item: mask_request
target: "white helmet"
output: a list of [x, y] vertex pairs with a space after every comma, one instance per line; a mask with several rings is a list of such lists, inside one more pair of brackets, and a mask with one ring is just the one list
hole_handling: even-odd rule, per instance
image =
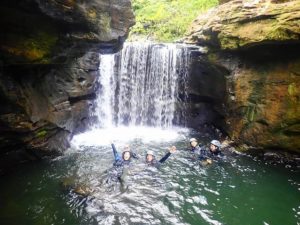
[[130, 146], [129, 145], [125, 145], [123, 151], [124, 152], [131, 152]]
[[210, 143], [214, 145], [219, 148], [223, 147], [222, 146], [221, 143], [217, 140], [212, 140]]
[[197, 141], [197, 139], [196, 138], [192, 138], [188, 141], [190, 141], [190, 143], [195, 141], [196, 143]]
[[150, 155], [154, 156], [154, 152], [152, 150], [148, 150], [150, 151], [146, 151], [148, 152], [145, 154]]

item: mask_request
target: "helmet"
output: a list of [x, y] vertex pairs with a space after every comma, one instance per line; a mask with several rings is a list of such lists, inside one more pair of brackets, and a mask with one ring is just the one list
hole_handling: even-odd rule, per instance
[[190, 143], [194, 141], [197, 142], [197, 139], [196, 138], [192, 138], [188, 141], [190, 141]]
[[222, 146], [221, 143], [217, 140], [212, 140], [210, 143], [214, 145], [219, 148], [223, 147]]
[[123, 151], [124, 152], [131, 152], [130, 146], [129, 145], [125, 145]]
[[149, 151], [148, 150], [146, 154], [148, 155], [150, 155], [154, 156], [154, 152], [150, 150]]

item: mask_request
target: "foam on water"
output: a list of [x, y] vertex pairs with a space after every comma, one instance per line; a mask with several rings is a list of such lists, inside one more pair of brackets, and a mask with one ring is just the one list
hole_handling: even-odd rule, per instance
[[74, 136], [72, 141], [72, 145], [76, 147], [82, 146], [103, 146], [108, 145], [116, 141], [121, 144], [127, 143], [133, 141], [140, 141], [144, 143], [157, 142], [172, 142], [182, 140], [188, 135], [188, 129], [176, 127], [174, 127], [171, 129], [165, 129], [153, 127], [144, 127], [140, 126], [132, 127], [120, 126], [118, 127], [111, 127], [103, 129], [94, 129], [90, 131]]

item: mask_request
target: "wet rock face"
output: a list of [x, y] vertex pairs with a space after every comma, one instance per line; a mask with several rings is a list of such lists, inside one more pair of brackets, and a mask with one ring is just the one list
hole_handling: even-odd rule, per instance
[[300, 134], [299, 130], [300, 112], [300, 58], [299, 54], [300, 48], [300, 17], [299, 13], [300, 1], [231, 1], [212, 10], [205, 15], [200, 16], [194, 23], [186, 41], [187, 42], [208, 47], [207, 61], [208, 65], [217, 65], [225, 70], [220, 70], [226, 80], [225, 85], [226, 90], [225, 111], [224, 116], [225, 124], [223, 128], [233, 140], [240, 144], [245, 144], [252, 148], [277, 149], [289, 151], [300, 152]]
[[297, 0], [285, 2], [281, 1], [272, 1], [262, 0], [258, 1], [248, 0], [235, 0], [222, 5], [209, 11], [207, 14], [199, 16], [193, 23], [186, 39], [186, 42], [196, 44], [213, 46], [225, 50], [233, 50], [274, 42], [298, 42], [300, 35], [300, 29], [299, 25], [300, 13], [300, 1]]
[[[299, 127], [300, 115], [300, 92], [299, 88], [300, 82], [300, 58], [298, 54], [300, 47], [300, 46], [283, 46], [279, 47], [273, 46], [273, 50], [269, 50], [271, 54], [266, 58], [262, 58], [258, 55], [260, 51], [256, 50], [252, 53], [257, 53], [257, 57], [249, 54], [245, 55], [234, 56], [231, 66], [235, 66], [227, 82], [229, 95], [227, 102], [228, 115], [226, 120], [229, 133], [231, 137], [250, 146], [273, 149], [284, 149], [290, 151], [300, 151], [300, 131]], [[265, 50], [269, 49], [272, 46], [268, 46]]]
[[95, 97], [95, 91], [97, 88], [96, 78], [98, 71], [97, 65], [99, 65], [97, 53], [88, 53], [67, 66], [51, 66], [47, 65], [37, 66], [23, 66], [3, 67], [0, 76], [0, 100], [2, 106], [0, 110], [0, 138], [1, 142], [0, 147], [0, 157], [8, 159], [13, 158], [20, 158], [14, 153], [22, 154], [22, 160], [42, 157], [46, 155], [56, 155], [62, 152], [68, 147], [71, 136], [75, 133], [86, 128], [88, 124], [88, 119], [90, 112], [93, 108], [92, 101]]
[[99, 51], [114, 51], [118, 49], [128, 34], [129, 27], [134, 24], [134, 17], [131, 8], [131, 4], [129, 0], [91, 0], [87, 1], [59, 0], [27, 0], [23, 1], [13, 0], [1, 0], [0, 11], [1, 19], [0, 23], [2, 30], [0, 38], [0, 44], [1, 60], [9, 64], [22, 63], [46, 64], [66, 62], [68, 60], [81, 55], [88, 49], [93, 49]]
[[199, 58], [197, 55], [192, 54], [191, 57], [192, 58], [190, 67], [190, 71], [187, 83], [186, 93], [188, 98], [186, 103], [189, 104], [185, 107], [187, 110], [187, 126], [193, 128], [198, 129], [204, 125], [209, 124], [213, 124], [218, 127], [224, 127], [224, 113], [225, 115], [224, 103], [226, 99], [226, 80], [224, 76], [225, 71], [223, 67], [220, 67], [209, 62], [207, 56], [201, 54]]
[[74, 32], [74, 37], [86, 39], [90, 34], [92, 38], [104, 42], [108, 42], [126, 36], [129, 28], [134, 22], [134, 18], [132, 13], [130, 1], [118, 0], [92, 0], [86, 1], [64, 0], [36, 0], [41, 10], [47, 15], [57, 20], [58, 19], [66, 22], [75, 26], [80, 26], [84, 25], [86, 29], [90, 31], [90, 33]]
[[48, 155], [58, 154], [66, 149], [73, 134], [84, 129], [89, 122], [88, 116], [93, 107], [92, 103], [97, 87], [96, 77], [98, 73], [99, 60], [98, 52], [113, 52], [121, 48], [130, 27], [134, 22], [134, 18], [129, 0], [94, 0], [84, 1], [62, 0], [26, 0], [22, 1], [14, 0], [3, 0], [0, 4], [1, 30], [0, 39], [0, 164], [13, 161], [17, 162], [41, 157]]

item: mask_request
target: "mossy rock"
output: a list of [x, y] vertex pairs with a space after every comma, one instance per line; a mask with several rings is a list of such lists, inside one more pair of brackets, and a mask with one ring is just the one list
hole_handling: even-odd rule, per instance
[[259, 45], [274, 43], [280, 44], [293, 41], [294, 42], [299, 42], [300, 32], [299, 22], [300, 14], [300, 1], [279, 2], [261, 1], [252, 2], [236, 1], [230, 1], [211, 10], [208, 13], [200, 15], [193, 23], [185, 39], [186, 43], [214, 46], [222, 50], [238, 50]]
[[36, 133], [36, 137], [39, 138], [45, 137], [47, 135], [47, 131], [45, 130], [41, 130], [43, 131], [38, 131], [40, 132]]

